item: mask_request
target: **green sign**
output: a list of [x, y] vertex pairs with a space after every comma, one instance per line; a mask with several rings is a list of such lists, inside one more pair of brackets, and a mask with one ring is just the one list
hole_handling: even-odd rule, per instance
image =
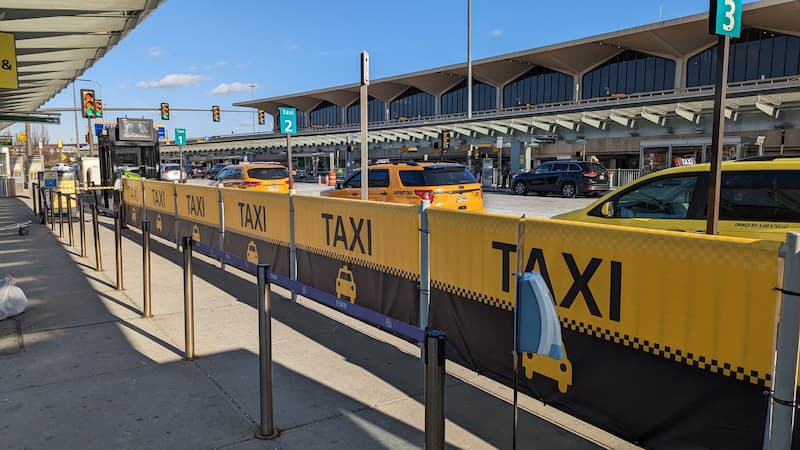
[[0, 121], [20, 122], [39, 123], [55, 124], [57, 125], [61, 123], [59, 116], [36, 116], [21, 114], [0, 114]]
[[710, 0], [709, 25], [709, 33], [724, 36], [735, 38], [739, 38], [741, 31], [742, 5], [742, 0]]
[[12, 140], [11, 136], [0, 136], [0, 146], [11, 146], [12, 144]]
[[279, 107], [279, 113], [280, 133], [282, 134], [293, 135], [297, 134], [296, 108]]
[[175, 144], [181, 146], [186, 145], [186, 129], [182, 128], [175, 128], [174, 132], [175, 140]]

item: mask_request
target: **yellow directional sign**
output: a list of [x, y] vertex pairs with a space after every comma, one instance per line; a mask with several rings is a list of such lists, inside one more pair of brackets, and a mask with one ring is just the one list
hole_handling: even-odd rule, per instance
[[0, 88], [13, 89], [18, 89], [18, 82], [16, 56], [15, 39], [13, 33], [0, 33]]

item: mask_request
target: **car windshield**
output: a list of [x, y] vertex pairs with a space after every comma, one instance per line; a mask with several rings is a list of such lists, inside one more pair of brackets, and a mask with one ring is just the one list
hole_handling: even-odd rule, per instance
[[221, 170], [226, 166], [223, 164], [215, 164], [212, 168], [212, 170], [217, 170], [217, 171]]
[[288, 170], [285, 168], [254, 168], [247, 171], [249, 178], [264, 180], [270, 180], [286, 178], [289, 176]]
[[425, 168], [423, 172], [424, 175], [425, 185], [429, 186], [452, 185], [458, 184], [477, 183], [477, 181], [465, 166], [449, 166], [447, 167], [435, 167]]

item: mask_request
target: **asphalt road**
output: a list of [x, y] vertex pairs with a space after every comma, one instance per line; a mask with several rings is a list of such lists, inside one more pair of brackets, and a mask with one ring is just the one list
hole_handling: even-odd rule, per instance
[[[487, 192], [483, 195], [487, 212], [504, 214], [519, 215], [524, 214], [528, 217], [539, 217], [548, 218], [563, 213], [583, 208], [596, 200], [596, 198], [576, 198], [568, 199], [552, 194], [544, 197], [531, 194], [524, 196], [514, 195], [509, 192]], [[296, 184], [297, 194], [315, 195], [329, 187], [312, 183], [298, 182]], [[191, 179], [190, 184], [204, 185], [209, 184], [210, 180], [202, 179]]]

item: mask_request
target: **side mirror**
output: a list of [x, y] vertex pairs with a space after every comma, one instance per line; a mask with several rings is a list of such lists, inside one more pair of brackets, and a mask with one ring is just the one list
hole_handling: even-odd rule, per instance
[[614, 206], [613, 202], [607, 202], [602, 205], [601, 212], [604, 217], [608, 217], [609, 218], [614, 217]]

